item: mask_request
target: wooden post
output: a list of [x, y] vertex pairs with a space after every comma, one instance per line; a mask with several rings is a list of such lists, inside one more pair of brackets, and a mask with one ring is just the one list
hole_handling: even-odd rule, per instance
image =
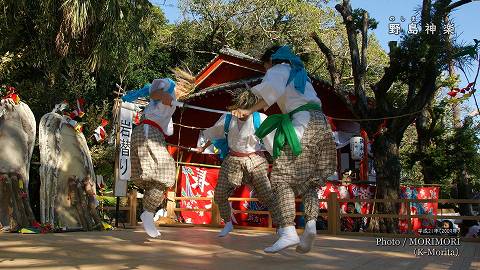
[[268, 214], [268, 228], [272, 228], [273, 226], [272, 217], [270, 211]]
[[329, 195], [328, 202], [328, 230], [329, 234], [333, 235], [337, 235], [338, 231], [339, 215], [339, 209], [338, 205], [337, 194], [333, 192]]
[[212, 210], [211, 212], [212, 216], [210, 225], [218, 227], [220, 224], [220, 222], [221, 220], [219, 211], [218, 206], [214, 201], [212, 197], [211, 201], [212, 203]]
[[137, 190], [131, 190], [129, 193], [129, 222], [130, 226], [137, 226], [137, 202]]
[[114, 194], [116, 198], [115, 213], [115, 227], [118, 227], [120, 197], [119, 196], [121, 192], [120, 190], [119, 173], [119, 148], [120, 132], [119, 134], [120, 120], [121, 100], [117, 97], [115, 100], [113, 114], [114, 119], [113, 123], [113, 127], [115, 132], [115, 156], [114, 173], [115, 179], [114, 190]]
[[167, 217], [173, 219], [177, 218], [176, 217], [175, 210], [176, 206], [175, 195], [176, 193], [172, 191], [168, 191], [167, 194]]

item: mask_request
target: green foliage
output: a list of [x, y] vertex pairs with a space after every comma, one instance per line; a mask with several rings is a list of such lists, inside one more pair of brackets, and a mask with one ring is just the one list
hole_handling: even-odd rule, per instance
[[[480, 146], [479, 127], [475, 125], [471, 118], [466, 118], [461, 128], [455, 128], [450, 124], [451, 118], [440, 116], [442, 119], [435, 126], [428, 135], [431, 142], [422, 152], [418, 152], [416, 133], [412, 128], [408, 129], [404, 138], [401, 148], [401, 153], [403, 170], [402, 174], [409, 182], [416, 181], [417, 184], [423, 184], [423, 178], [421, 164], [428, 167], [430, 176], [435, 184], [441, 185], [442, 197], [449, 198], [451, 188], [456, 182], [458, 175], [462, 173], [463, 168], [465, 168], [471, 184], [478, 189], [480, 186], [479, 180], [480, 170], [477, 163], [480, 162], [480, 155], [478, 147]], [[441, 102], [433, 108], [433, 114], [440, 115], [446, 114], [448, 106], [446, 102]]]
[[[187, 19], [179, 24], [172, 36], [177, 52], [185, 57], [184, 63], [196, 71], [212, 58], [211, 53], [215, 53], [224, 46], [229, 46], [250, 55], [258, 57], [263, 53], [265, 49], [275, 44], [290, 44], [304, 61], [307, 68], [312, 75], [325, 80], [330, 78], [325, 59], [310, 36], [313, 31], [317, 32], [320, 38], [325, 41], [332, 50], [336, 58], [337, 65], [341, 70], [342, 77], [347, 85], [353, 82], [350, 71], [350, 58], [347, 37], [341, 18], [332, 8], [323, 5], [326, 1], [282, 1], [264, 0], [242, 1], [198, 0], [180, 0], [183, 13], [187, 15]], [[370, 42], [367, 54], [367, 58], [372, 61], [367, 71], [368, 83], [372, 82], [380, 77], [383, 73], [383, 69], [388, 63], [388, 58], [385, 52], [374, 35], [370, 35]], [[371, 18], [371, 28], [375, 28], [375, 20]], [[358, 15], [363, 11], [357, 10]]]
[[102, 202], [104, 206], [115, 206], [116, 204], [116, 197], [101, 196], [97, 196], [97, 199], [101, 202]]
[[[111, 119], [111, 107], [114, 95], [115, 83], [121, 83], [132, 88], [142, 85], [157, 77], [166, 75], [172, 63], [164, 42], [159, 36], [169, 36], [170, 27], [161, 10], [153, 6], [146, 0], [137, 1], [115, 0], [85, 1], [75, 0], [53, 1], [49, 0], [29, 1], [0, 0], [2, 11], [0, 17], [0, 83], [7, 83], [16, 86], [20, 96], [31, 108], [37, 120], [53, 109], [54, 105], [65, 100], [73, 102], [82, 96], [86, 101], [84, 123], [84, 132], [88, 138], [99, 124], [102, 118]], [[93, 139], [89, 137], [96, 172], [105, 176], [107, 181], [112, 181], [114, 159], [112, 147], [104, 145], [96, 145]]]
[[457, 176], [462, 173], [462, 169], [465, 168], [471, 184], [479, 188], [480, 186], [480, 167], [477, 165], [480, 164], [480, 155], [478, 147], [480, 144], [480, 140], [479, 136], [480, 128], [475, 125], [471, 117], [467, 117], [464, 121], [463, 126], [454, 130], [453, 136], [447, 137], [445, 145], [445, 155], [448, 159], [451, 173]]
[[[355, 27], [360, 30], [361, 28], [362, 30], [363, 21], [363, 17], [366, 12], [367, 14], [367, 11], [363, 9], [359, 8], [353, 10], [352, 15]], [[368, 24], [367, 24], [369, 29], [376, 29], [378, 25], [378, 21], [377, 21], [373, 18], [369, 18], [368, 20]]]

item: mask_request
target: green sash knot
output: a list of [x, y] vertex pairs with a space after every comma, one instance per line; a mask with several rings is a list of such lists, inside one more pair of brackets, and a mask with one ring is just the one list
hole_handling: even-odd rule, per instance
[[273, 146], [273, 158], [275, 159], [279, 156], [281, 151], [287, 142], [290, 146], [294, 155], [296, 156], [300, 155], [302, 151], [301, 144], [297, 136], [291, 120], [292, 116], [296, 113], [302, 111], [317, 110], [321, 110], [321, 105], [314, 103], [307, 103], [286, 114], [275, 114], [268, 117], [263, 122], [257, 130], [255, 134], [258, 138], [262, 139], [274, 130], [276, 129]]

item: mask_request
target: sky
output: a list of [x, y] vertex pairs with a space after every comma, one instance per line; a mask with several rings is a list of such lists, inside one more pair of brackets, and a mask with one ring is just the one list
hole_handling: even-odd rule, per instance
[[[362, 8], [368, 11], [371, 17], [376, 19], [379, 23], [377, 29], [373, 30], [382, 47], [388, 52], [388, 42], [394, 40], [400, 40], [400, 35], [389, 34], [389, 24], [391, 19], [395, 18], [394, 23], [400, 23], [402, 28], [407, 28], [412, 16], [417, 15], [417, 20], [419, 17], [415, 10], [419, 9], [422, 2], [421, 0], [351, 0], [353, 8]], [[465, 5], [453, 11], [450, 19], [454, 26], [454, 35], [457, 36], [457, 41], [461, 44], [472, 44], [474, 38], [480, 39], [480, 0], [476, 0], [473, 2]], [[178, 6], [178, 0], [151, 0], [152, 3], [163, 9], [169, 22], [174, 23], [181, 20], [181, 15]], [[465, 76], [461, 75], [461, 88], [468, 84]], [[473, 109], [474, 105], [472, 97], [466, 105]], [[329, 5], [333, 6], [339, 1], [332, 1]], [[472, 81], [473, 79], [473, 73], [467, 74]], [[403, 15], [405, 22], [399, 21]]]

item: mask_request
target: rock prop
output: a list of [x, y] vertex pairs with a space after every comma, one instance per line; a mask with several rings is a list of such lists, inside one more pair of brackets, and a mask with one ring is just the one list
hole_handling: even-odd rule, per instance
[[34, 216], [29, 201], [29, 196], [28, 192], [30, 161], [32, 156], [35, 141], [36, 131], [36, 124], [34, 116], [28, 105], [20, 101], [14, 90], [9, 90], [6, 96], [1, 94], [0, 99], [0, 227], [14, 231], [31, 225], [34, 220]]
[[101, 229], [102, 224], [96, 208], [97, 202], [95, 197], [96, 191], [95, 184], [91, 177], [95, 175], [90, 154], [85, 137], [81, 131], [71, 124], [71, 119], [54, 111], [43, 116], [39, 126], [39, 139], [41, 164], [40, 171], [41, 186], [40, 195], [40, 210], [42, 223], [50, 224], [58, 228], [90, 230]]

